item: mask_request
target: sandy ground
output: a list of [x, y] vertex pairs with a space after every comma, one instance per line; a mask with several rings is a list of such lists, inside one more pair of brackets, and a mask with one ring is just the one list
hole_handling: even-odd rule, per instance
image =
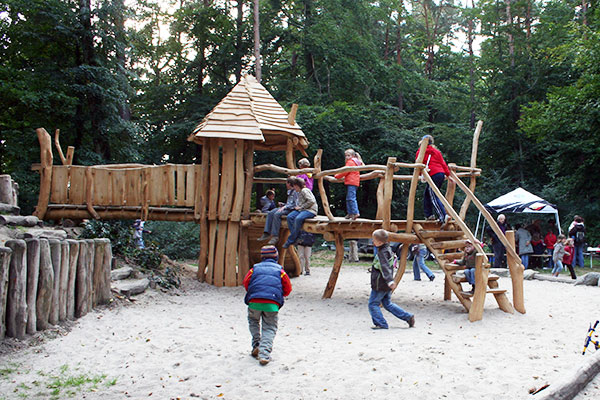
[[[279, 328], [270, 365], [262, 367], [249, 354], [251, 349], [242, 288], [217, 288], [190, 280], [178, 296], [153, 291], [140, 296], [134, 305], [95, 311], [76, 322], [69, 333], [33, 346], [0, 356], [0, 399], [42, 398], [133, 399], [217, 398], [234, 399], [363, 399], [367, 398], [444, 399], [516, 399], [533, 398], [528, 391], [571, 374], [586, 358], [580, 353], [589, 323], [598, 319], [599, 288], [538, 281], [525, 281], [527, 314], [507, 314], [499, 310], [492, 296], [488, 296], [483, 321], [469, 324], [465, 311], [457, 300], [443, 302], [443, 279], [438, 272], [436, 281], [413, 281], [409, 270], [393, 298], [395, 302], [416, 315], [416, 328], [411, 328], [385, 311], [391, 329], [374, 331], [368, 312], [369, 276], [365, 266], [344, 265], [332, 300], [320, 299], [331, 269], [313, 267], [312, 275], [293, 279], [294, 290], [280, 313]], [[578, 400], [600, 398], [600, 381], [598, 377], [578, 396]], [[510, 280], [501, 277], [499, 287], [510, 288]]]

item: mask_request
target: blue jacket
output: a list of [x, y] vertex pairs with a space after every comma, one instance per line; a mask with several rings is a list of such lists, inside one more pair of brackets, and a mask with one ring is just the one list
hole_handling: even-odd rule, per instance
[[254, 265], [253, 272], [244, 301], [247, 305], [253, 299], [265, 299], [274, 301], [278, 303], [281, 308], [284, 304], [283, 289], [281, 277], [282, 267], [273, 260], [271, 259], [267, 259]]

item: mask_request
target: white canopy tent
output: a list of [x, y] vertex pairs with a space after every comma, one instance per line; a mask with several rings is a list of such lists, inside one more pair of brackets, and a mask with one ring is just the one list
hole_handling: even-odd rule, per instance
[[[556, 206], [541, 198], [519, 187], [519, 188], [499, 197], [484, 205], [487, 210], [498, 214], [503, 213], [517, 213], [550, 214], [554, 214], [559, 233], [561, 233], [558, 211]], [[476, 236], [479, 231], [479, 227], [481, 218], [481, 211], [478, 217], [476, 229]], [[485, 226], [485, 218], [482, 223], [481, 234], [482, 239]]]

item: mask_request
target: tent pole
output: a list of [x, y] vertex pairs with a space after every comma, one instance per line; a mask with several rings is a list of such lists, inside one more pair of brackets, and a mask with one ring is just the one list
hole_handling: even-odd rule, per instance
[[478, 217], [477, 221], [475, 235], [474, 235], [476, 238], [479, 231], [480, 220], [481, 216], [481, 212], [480, 211]]
[[561, 233], [561, 228], [560, 224], [559, 219], [558, 211], [555, 212], [556, 224], [558, 228], [558, 233], [561, 234], [562, 232]]

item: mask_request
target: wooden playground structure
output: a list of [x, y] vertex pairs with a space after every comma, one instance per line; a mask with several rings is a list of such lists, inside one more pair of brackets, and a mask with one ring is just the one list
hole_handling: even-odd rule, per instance
[[[42, 128], [37, 130], [41, 151], [41, 164], [33, 167], [40, 172], [40, 192], [35, 214], [41, 219], [134, 219], [197, 222], [200, 226], [200, 247], [198, 279], [216, 286], [239, 286], [250, 266], [260, 260], [260, 243], [256, 239], [262, 234], [266, 215], [252, 212], [251, 199], [254, 183], [284, 184], [286, 177], [311, 172], [318, 188], [325, 215], [306, 220], [303, 229], [335, 242], [336, 252], [334, 264], [322, 297], [331, 298], [342, 265], [345, 239], [370, 238], [375, 229], [383, 228], [390, 232], [390, 240], [407, 244], [424, 243], [435, 257], [445, 275], [444, 300], [450, 300], [452, 292], [469, 314], [470, 322], [482, 319], [486, 294], [493, 295], [500, 309], [506, 312], [525, 312], [523, 290], [523, 267], [515, 250], [513, 231], [502, 234], [495, 221], [474, 194], [477, 178], [482, 172], [476, 166], [478, 139], [483, 124], [480, 120], [475, 131], [470, 166], [449, 165], [451, 172], [445, 195], [440, 192], [424, 169], [425, 142], [421, 146], [418, 160], [410, 163], [399, 162], [391, 156], [384, 165], [373, 164], [322, 171], [322, 149], [314, 157], [313, 168], [296, 169], [296, 152], [307, 157], [308, 141], [295, 121], [296, 104], [288, 114], [254, 77], [247, 74], [203, 120], [188, 139], [202, 146], [201, 164], [182, 165], [178, 164], [153, 165], [127, 164], [85, 166], [72, 165], [74, 147], [69, 147], [65, 158], [59, 142], [59, 131], [55, 135], [55, 143], [62, 165], [53, 165], [51, 136]], [[361, 180], [378, 179], [376, 220], [362, 219], [350, 220], [333, 217], [323, 182], [340, 183], [332, 175], [352, 170], [362, 172]], [[507, 260], [512, 282], [512, 305], [505, 290], [498, 287], [498, 277], [490, 274], [487, 256], [464, 221], [470, 203], [480, 211], [506, 248]], [[452, 220], [443, 229], [437, 221], [414, 220], [415, 197], [420, 177], [430, 186], [442, 201]], [[462, 290], [464, 279], [456, 276], [454, 272], [464, 268], [450, 262], [462, 257], [466, 239], [475, 243], [477, 253], [475, 293], [471, 295]], [[405, 219], [392, 219], [392, 201], [395, 181], [406, 181], [410, 188]], [[300, 274], [299, 258], [293, 246], [286, 250], [281, 247], [289, 235], [284, 219], [279, 243], [280, 259], [287, 271], [294, 277]], [[285, 151], [286, 166], [254, 165], [254, 151]], [[399, 268], [395, 278], [397, 284], [405, 273], [409, 245], [404, 245], [399, 260]], [[454, 199], [457, 188], [467, 195], [457, 212], [454, 208]], [[283, 175], [275, 178], [258, 176], [262, 171], [271, 171]], [[401, 170], [407, 170], [406, 174], [395, 174]], [[469, 179], [468, 185], [460, 179]]]

